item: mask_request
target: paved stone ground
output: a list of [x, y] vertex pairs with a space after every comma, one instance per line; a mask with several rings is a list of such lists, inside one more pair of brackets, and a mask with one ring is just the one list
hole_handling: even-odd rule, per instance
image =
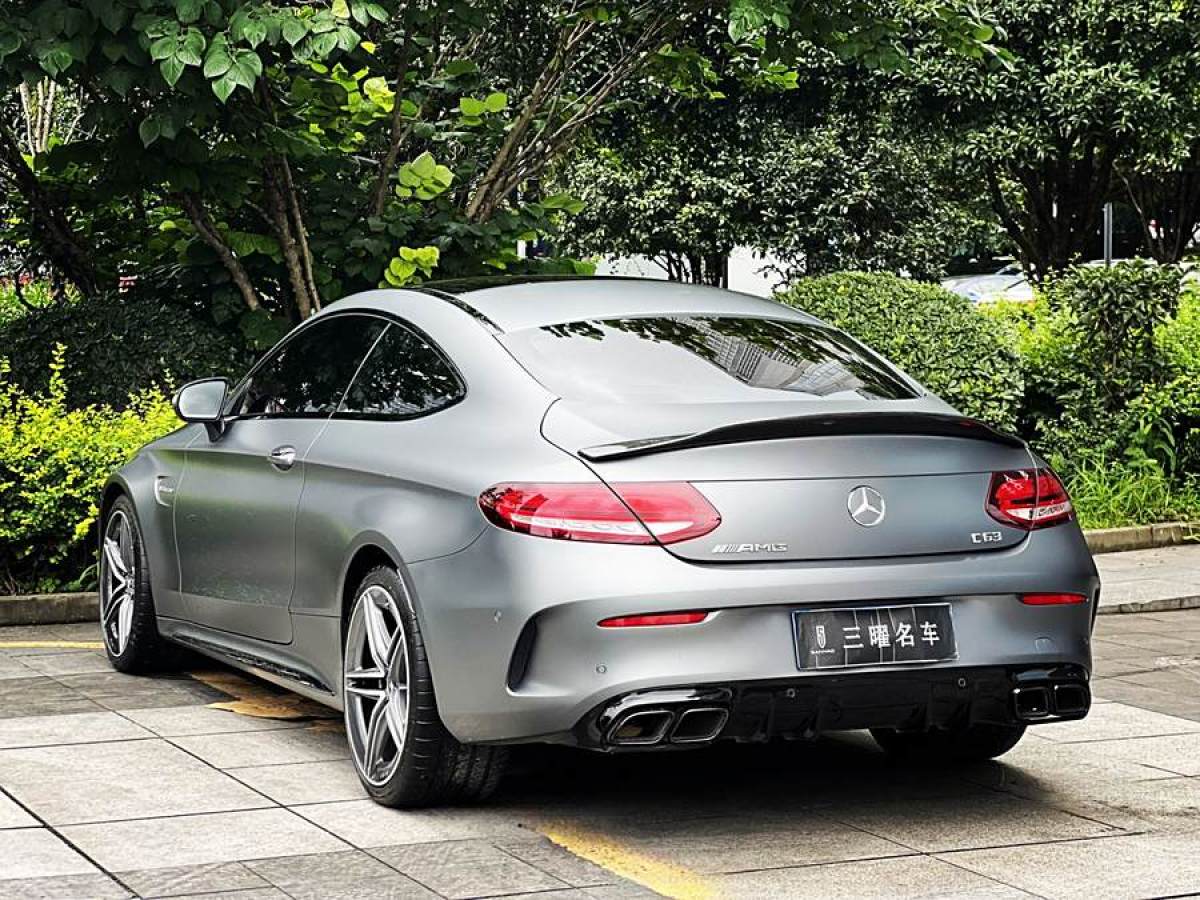
[[[385, 898], [529, 895], [550, 899], [651, 897], [655, 891], [678, 897], [1168, 897], [1200, 892], [1200, 611], [1101, 617], [1095, 641], [1098, 703], [1087, 721], [1035, 728], [1005, 760], [952, 771], [892, 765], [857, 733], [808, 745], [715, 748], [684, 754], [608, 757], [551, 749], [524, 751], [496, 800], [483, 808], [404, 812], [381, 809], [364, 799], [351, 767], [339, 722], [291, 696], [220, 670], [155, 679], [120, 676], [88, 644], [99, 637], [92, 625], [0, 629], [0, 898]], [[316, 715], [290, 721], [246, 714]]]
[[1200, 607], [1200, 544], [1188, 544], [1146, 550], [1098, 554], [1095, 559], [1102, 581], [1101, 612], [1138, 612]]

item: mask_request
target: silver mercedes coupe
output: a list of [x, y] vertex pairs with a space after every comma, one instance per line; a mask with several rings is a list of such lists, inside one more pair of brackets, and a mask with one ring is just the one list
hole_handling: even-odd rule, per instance
[[187, 384], [173, 401], [184, 427], [148, 445], [109, 479], [101, 500], [101, 621], [109, 658], [120, 672], [154, 672], [182, 645], [342, 710], [353, 759], [366, 790], [381, 804], [415, 806], [478, 800], [495, 788], [510, 744], [551, 741], [601, 751], [671, 751], [718, 742], [814, 737], [835, 730], [868, 729], [888, 753], [941, 760], [994, 758], [1015, 746], [1028, 724], [1083, 717], [1089, 709], [1090, 638], [1100, 587], [1064, 485], [1023, 442], [963, 416], [864, 345], [804, 312], [767, 300], [711, 288], [640, 279], [466, 279], [352, 295], [298, 326], [233, 387], [217, 377]]

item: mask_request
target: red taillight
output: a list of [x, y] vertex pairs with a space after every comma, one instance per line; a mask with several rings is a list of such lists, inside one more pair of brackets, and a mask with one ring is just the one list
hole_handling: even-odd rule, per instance
[[1042, 528], [1071, 520], [1074, 515], [1072, 503], [1064, 487], [1056, 475], [1048, 469], [1040, 468], [1034, 470], [998, 472], [993, 475], [986, 509], [991, 516], [1002, 523], [1027, 530]]
[[700, 611], [690, 611], [613, 617], [599, 621], [598, 626], [608, 628], [643, 627], [697, 624], [703, 622], [710, 614]]
[[632, 544], [673, 543], [708, 534], [720, 524], [720, 516], [700, 492], [688, 483], [616, 483], [610, 487], [602, 483], [563, 483], [521, 484], [495, 485], [480, 496], [479, 505], [489, 521], [501, 528], [536, 536], [567, 540]]
[[1034, 593], [1020, 595], [1021, 602], [1030, 605], [1064, 605], [1085, 603], [1087, 599], [1085, 595], [1070, 593]]

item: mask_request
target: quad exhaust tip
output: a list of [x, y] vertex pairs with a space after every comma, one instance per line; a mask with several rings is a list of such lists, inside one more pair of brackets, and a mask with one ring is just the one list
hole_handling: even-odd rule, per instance
[[727, 709], [720, 707], [695, 706], [677, 710], [658, 708], [636, 709], [619, 718], [609, 730], [607, 736], [608, 743], [619, 746], [650, 746], [664, 743], [679, 744], [694, 744], [707, 743], [716, 739], [728, 721], [729, 713]]
[[697, 707], [684, 710], [679, 716], [671, 735], [671, 743], [704, 743], [715, 740], [725, 725], [729, 715], [726, 709], [715, 707]]
[[633, 711], [622, 718], [613, 726], [607, 737], [612, 744], [627, 746], [650, 745], [660, 743], [666, 735], [675, 716], [669, 711], [664, 709], [643, 709]]
[[1057, 717], [1078, 717], [1086, 713], [1090, 706], [1090, 693], [1085, 685], [1076, 683], [1061, 683], [1050, 685], [1040, 685], [1013, 688], [1014, 711], [1017, 718], [1024, 721], [1037, 721]]

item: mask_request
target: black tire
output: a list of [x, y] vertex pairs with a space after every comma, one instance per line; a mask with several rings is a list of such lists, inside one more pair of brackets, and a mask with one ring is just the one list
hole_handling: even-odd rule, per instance
[[998, 725], [981, 723], [955, 729], [918, 732], [905, 732], [892, 729], [872, 729], [870, 733], [883, 750], [893, 757], [921, 762], [944, 763], [979, 761], [996, 758], [1013, 749], [1025, 733], [1025, 725]]
[[[389, 779], [381, 785], [371, 784], [356, 763], [356, 768], [364, 787], [373, 800], [387, 807], [406, 808], [478, 803], [495, 792], [503, 774], [507, 753], [504, 747], [462, 744], [450, 734], [440, 719], [427, 654], [422, 635], [407, 589], [396, 571], [390, 567], [380, 566], [368, 572], [357, 588], [346, 622], [349, 627], [356, 606], [371, 586], [381, 586], [396, 599], [403, 623], [407, 660], [407, 729], [398, 765]], [[350, 697], [344, 694], [343, 699], [347, 706], [347, 729], [352, 727], [349, 715]], [[344, 640], [343, 649], [345, 655], [348, 641]]]
[[[100, 531], [100, 610], [102, 634], [108, 659], [116, 670], [128, 674], [142, 674], [170, 667], [175, 655], [158, 630], [150, 577], [149, 563], [136, 512], [130, 499], [123, 495], [116, 499], [107, 512]], [[110, 594], [105, 582], [108, 562], [104, 559], [106, 537], [118, 516], [129, 524], [132, 547], [130, 554], [134, 564], [132, 583], [132, 613], [129, 624], [129, 634], [122, 647], [118, 638], [105, 623], [106, 599]]]

